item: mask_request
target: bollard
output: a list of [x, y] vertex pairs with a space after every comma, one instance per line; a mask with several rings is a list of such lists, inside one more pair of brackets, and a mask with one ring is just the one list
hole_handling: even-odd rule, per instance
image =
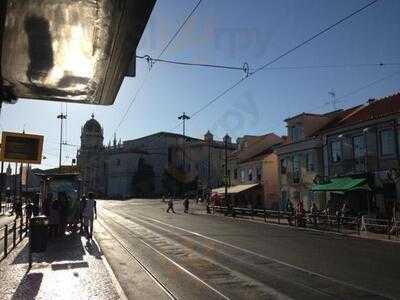
[[264, 221], [267, 222], [266, 211], [264, 207]]
[[5, 225], [4, 230], [5, 230], [4, 235], [4, 257], [8, 256], [7, 255], [8, 245], [8, 225]]
[[360, 235], [360, 218], [358, 217], [356, 218], [357, 226], [357, 234]]
[[281, 214], [279, 209], [278, 211], [278, 224], [282, 223], [281, 222], [280, 220], [281, 218]]
[[16, 222], [14, 219], [13, 226], [13, 248], [17, 247], [16, 246]]
[[338, 218], [337, 216], [337, 232], [340, 232], [340, 221], [341, 221], [339, 216]]

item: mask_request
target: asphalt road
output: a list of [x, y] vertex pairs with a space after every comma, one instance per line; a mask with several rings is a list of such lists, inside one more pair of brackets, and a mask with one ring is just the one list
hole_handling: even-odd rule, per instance
[[208, 215], [194, 209], [188, 214], [184, 214], [181, 203], [175, 203], [176, 214], [165, 212], [166, 205], [159, 200], [131, 200], [129, 201], [98, 201], [98, 225], [111, 234], [116, 241], [125, 247], [130, 254], [124, 260], [137, 260], [145, 271], [149, 281], [154, 281], [163, 292], [164, 298], [168, 299], [400, 299], [400, 243], [394, 243], [354, 238], [328, 233], [299, 230], [292, 228], [218, 216]]

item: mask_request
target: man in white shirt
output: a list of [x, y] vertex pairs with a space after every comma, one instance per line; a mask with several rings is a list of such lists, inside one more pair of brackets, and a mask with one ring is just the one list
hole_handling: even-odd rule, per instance
[[92, 239], [93, 229], [93, 221], [95, 216], [97, 218], [96, 204], [96, 200], [94, 199], [94, 195], [91, 191], [88, 195], [88, 199], [86, 200], [86, 204], [84, 205], [83, 216], [86, 232], [88, 241]]

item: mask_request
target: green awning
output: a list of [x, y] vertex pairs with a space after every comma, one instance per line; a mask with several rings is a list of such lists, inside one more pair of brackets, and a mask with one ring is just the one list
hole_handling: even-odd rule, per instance
[[352, 190], [366, 190], [365, 186], [368, 186], [365, 178], [353, 179], [355, 178], [348, 177], [344, 177], [342, 178], [338, 178], [330, 179], [328, 183], [318, 184], [314, 185], [311, 189], [311, 191], [318, 192], [322, 192], [337, 191], [344, 192]]

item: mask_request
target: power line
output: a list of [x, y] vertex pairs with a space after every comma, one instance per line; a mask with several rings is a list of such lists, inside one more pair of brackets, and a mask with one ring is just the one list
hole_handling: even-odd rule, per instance
[[[242, 67], [215, 64], [181, 61], [177, 60], [152, 58], [150, 55], [142, 55], [144, 56], [137, 55], [136, 58], [146, 60], [150, 66], [157, 62], [165, 63], [169, 64], [185, 66], [194, 67], [199, 67], [221, 69], [242, 71], [246, 73], [252, 73], [249, 67], [248, 63], [244, 63]], [[347, 64], [334, 64], [316, 65], [294, 66], [270, 67], [269, 70], [292, 70], [315, 69], [322, 69], [345, 68], [352, 68], [375, 67], [400, 66], [400, 62], [387, 63], [383, 62], [377, 63], [369, 63]]]
[[286, 56], [300, 48], [309, 43], [318, 37], [329, 31], [347, 20], [363, 11], [379, 1], [381, 0], [375, 0], [362, 7], [348, 15], [342, 18], [336, 22], [320, 31], [291, 49], [287, 51], [275, 58], [265, 64], [254, 71], [252, 74], [254, 74], [264, 69]]
[[198, 110], [191, 116], [192, 118], [197, 115], [211, 105], [217, 101], [244, 81], [259, 72], [265, 69], [276, 62], [300, 48], [308, 44], [312, 41], [318, 37], [331, 30], [342, 23], [354, 16], [360, 13], [371, 6], [381, 0], [374, 0], [346, 16], [340, 19], [334, 23], [321, 30], [317, 33], [308, 38], [294, 47], [288, 50], [282, 54], [266, 63], [252, 72], [247, 76], [235, 82], [229, 87], [219, 94], [206, 104]]
[[[192, 10], [191, 11], [186, 17], [184, 21], [170, 39], [164, 47], [156, 59], [160, 59], [161, 57], [167, 50], [173, 42], [178, 36], [186, 24], [194, 14], [200, 5], [202, 1], [203, 0], [199, 0]], [[114, 131], [115, 132], [119, 129], [121, 125], [124, 121], [130, 110], [133, 104], [136, 100], [140, 92], [143, 88], [149, 77], [150, 71], [151, 73], [152, 68], [151, 67], [148, 73], [147, 73], [142, 82], [140, 86], [136, 92], [124, 114], [121, 120]]]
[[193, 66], [200, 67], [215, 68], [219, 69], [238, 70], [243, 71], [245, 72], [249, 70], [248, 65], [246, 62], [242, 67], [232, 66], [222, 65], [203, 63], [197, 63], [181, 61], [173, 60], [162, 59], [152, 58], [152, 57], [148, 55], [143, 55], [145, 56], [136, 56], [136, 58], [141, 59], [145, 59], [150, 65], [156, 62], [166, 63], [170, 64], [186, 66]]
[[[356, 94], [361, 91], [379, 83], [389, 79], [398, 75], [400, 75], [400, 71], [397, 71], [373, 81], [359, 87], [349, 92], [338, 97], [336, 97], [336, 103], [342, 103], [348, 101], [346, 98], [355, 94]], [[314, 112], [332, 103], [328, 101], [323, 104], [316, 107], [309, 111]]]

